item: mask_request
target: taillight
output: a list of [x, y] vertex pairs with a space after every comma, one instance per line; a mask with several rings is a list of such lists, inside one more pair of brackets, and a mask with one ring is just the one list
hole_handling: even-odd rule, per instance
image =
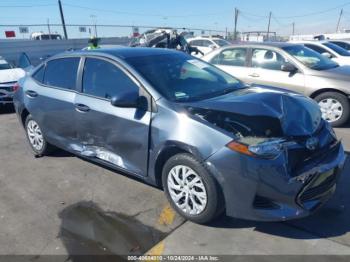
[[18, 82], [16, 82], [13, 86], [13, 92], [17, 92], [20, 88], [20, 86]]

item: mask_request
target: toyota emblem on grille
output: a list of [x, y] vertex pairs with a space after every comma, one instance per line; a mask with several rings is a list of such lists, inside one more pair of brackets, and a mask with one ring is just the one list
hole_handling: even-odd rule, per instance
[[318, 147], [319, 142], [318, 138], [314, 137], [310, 137], [312, 138], [307, 139], [306, 144], [306, 148], [313, 151], [314, 150]]

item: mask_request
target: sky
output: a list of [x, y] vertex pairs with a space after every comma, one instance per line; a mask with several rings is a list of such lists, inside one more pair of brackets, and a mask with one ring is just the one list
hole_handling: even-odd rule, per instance
[[[63, 7], [65, 18], [67, 24], [107, 24], [130, 25], [165, 26], [212, 29], [211, 30], [233, 31], [234, 25], [234, 9], [238, 8], [239, 12], [238, 23], [238, 31], [267, 30], [269, 13], [272, 12], [271, 29], [281, 35], [288, 35], [292, 33], [292, 24], [295, 23], [295, 34], [329, 33], [335, 32], [337, 23], [341, 9], [345, 9], [340, 24], [340, 29], [350, 28], [350, 1], [340, 0], [283, 0], [266, 0], [262, 1], [256, 0], [247, 0], [243, 1], [235, 0], [130, 0], [61, 0]], [[17, 24], [46, 24], [48, 19], [52, 23], [61, 23], [57, 0], [0, 0], [0, 25]], [[131, 35], [131, 28], [118, 29], [97, 27], [100, 34], [123, 34]], [[0, 31], [14, 30], [19, 28], [0, 26]], [[69, 28], [69, 33], [78, 36], [78, 28]], [[47, 31], [47, 27], [39, 28], [30, 28], [30, 31]], [[51, 30], [61, 33], [61, 27], [50, 27]], [[0, 32], [1, 38], [4, 32]]]

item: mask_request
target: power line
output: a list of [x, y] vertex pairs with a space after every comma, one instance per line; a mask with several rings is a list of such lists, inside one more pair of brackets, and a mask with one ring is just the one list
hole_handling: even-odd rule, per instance
[[350, 5], [350, 2], [347, 2], [347, 3], [334, 7], [321, 11], [308, 13], [300, 15], [290, 16], [278, 16], [279, 19], [285, 19], [298, 18], [310, 16], [322, 14], [327, 13], [332, 11], [337, 10], [344, 7], [348, 5]]
[[[300, 18], [310, 16], [326, 13], [336, 10], [337, 10], [346, 6], [350, 5], [350, 2], [346, 2], [346, 3], [320, 11], [307, 13], [298, 15], [290, 16], [275, 16], [275, 18], [282, 19]], [[241, 14], [244, 14], [250, 16], [256, 17], [263, 18], [267, 19], [269, 16], [256, 14], [245, 11], [240, 10]]]
[[54, 4], [40, 4], [36, 5], [1, 5], [0, 8], [27, 8], [40, 7], [53, 6], [57, 6]]
[[197, 14], [177, 15], [156, 14], [134, 13], [136, 12], [133, 12], [121, 11], [109, 10], [105, 9], [93, 8], [85, 6], [70, 4], [66, 4], [65, 2], [64, 6], [67, 6], [75, 8], [84, 9], [94, 11], [105, 12], [118, 14], [131, 15], [141, 16], [156, 17], [161, 17], [180, 18], [188, 17], [205, 16], [216, 16], [226, 14], [228, 15], [230, 13], [226, 12], [217, 13]]

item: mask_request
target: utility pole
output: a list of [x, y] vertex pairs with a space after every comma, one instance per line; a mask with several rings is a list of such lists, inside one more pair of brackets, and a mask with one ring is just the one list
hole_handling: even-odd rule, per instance
[[268, 28], [267, 33], [267, 40], [269, 40], [270, 28], [272, 13], [271, 11], [269, 14]]
[[97, 34], [97, 16], [92, 14], [91, 13], [90, 17], [92, 20], [92, 25], [94, 28], [94, 36], [96, 39], [98, 35]]
[[67, 34], [65, 21], [64, 17], [63, 12], [61, 1], [62, 0], [58, 0], [58, 2], [60, 13], [62, 24], [64, 33], [65, 39], [68, 39], [68, 35]]
[[235, 19], [234, 23], [235, 21], [234, 28], [234, 40], [237, 40], [237, 27], [238, 21], [239, 11], [236, 7], [235, 10]]
[[339, 32], [339, 28], [341, 20], [343, 13], [343, 9], [341, 9], [341, 10], [337, 24], [336, 31], [337, 32]]
[[293, 22], [292, 25], [292, 35], [296, 34], [295, 33], [295, 22]]
[[50, 41], [51, 39], [51, 33], [50, 26], [49, 17], [47, 20], [47, 24], [49, 36]]

